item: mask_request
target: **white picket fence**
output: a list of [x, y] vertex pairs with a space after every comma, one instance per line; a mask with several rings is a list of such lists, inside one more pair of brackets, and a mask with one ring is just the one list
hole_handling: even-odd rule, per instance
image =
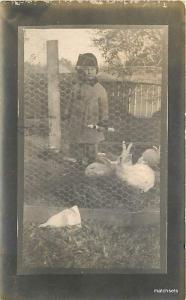
[[129, 113], [137, 117], [152, 117], [152, 115], [156, 112], [160, 110], [161, 106], [161, 85], [156, 85], [140, 83], [136, 85], [134, 92], [130, 98], [129, 96]]

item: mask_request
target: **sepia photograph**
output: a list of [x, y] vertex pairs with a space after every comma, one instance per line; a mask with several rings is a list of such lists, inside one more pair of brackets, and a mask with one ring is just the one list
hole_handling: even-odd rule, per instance
[[19, 27], [18, 83], [19, 99], [18, 115], [19, 149], [18, 158], [19, 178], [18, 201], [18, 270], [20, 274], [33, 273], [92, 273], [166, 273], [167, 251], [167, 165], [168, 107], [167, 92], [168, 84], [167, 73], [168, 41], [167, 26], [147, 25], [95, 25], [90, 27], [82, 26]]

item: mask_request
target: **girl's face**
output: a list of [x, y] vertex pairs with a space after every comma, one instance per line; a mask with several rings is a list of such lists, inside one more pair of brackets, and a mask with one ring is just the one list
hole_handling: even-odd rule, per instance
[[83, 70], [86, 76], [86, 79], [91, 80], [95, 78], [96, 77], [97, 71], [96, 67], [92, 66], [85, 66], [87, 67], [83, 67]]

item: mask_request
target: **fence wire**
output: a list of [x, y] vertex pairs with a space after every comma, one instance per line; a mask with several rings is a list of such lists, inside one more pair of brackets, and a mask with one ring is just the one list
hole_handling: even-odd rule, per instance
[[[122, 207], [129, 211], [134, 211], [142, 209], [149, 205], [156, 208], [159, 206], [159, 182], [157, 181], [154, 188], [146, 193], [142, 193], [138, 190], [120, 181], [113, 175], [100, 178], [90, 178], [85, 176], [85, 167], [72, 160], [66, 160], [65, 157], [70, 157], [68, 141], [68, 123], [64, 118], [65, 109], [72, 97], [72, 91], [76, 79], [74, 74], [60, 74], [61, 132], [62, 132], [61, 143], [61, 151], [57, 153], [50, 151], [49, 146], [49, 125], [47, 81], [47, 76], [42, 73], [36, 73], [26, 72], [24, 84], [24, 199], [27, 204], [39, 204], [44, 203], [48, 205], [70, 206], [75, 205], [82, 207], [96, 208], [101, 207]], [[161, 122], [160, 117], [161, 95], [161, 85], [138, 84], [133, 82], [107, 82], [105, 81], [100, 83], [105, 87], [108, 96], [109, 108], [109, 122], [114, 127], [115, 132], [107, 132], [105, 140], [99, 144], [99, 151], [104, 152], [109, 156], [119, 156], [122, 149], [122, 141], [133, 142], [133, 147], [132, 151], [133, 157], [133, 163], [135, 163], [141, 155], [144, 150], [150, 147], [160, 145]], [[156, 167], [155, 173], [159, 174], [159, 169]]]

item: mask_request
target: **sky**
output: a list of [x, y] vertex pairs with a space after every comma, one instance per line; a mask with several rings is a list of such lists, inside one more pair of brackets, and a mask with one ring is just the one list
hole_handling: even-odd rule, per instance
[[28, 29], [24, 28], [24, 58], [25, 62], [29, 62], [33, 64], [37, 64], [46, 65], [46, 40], [58, 40], [58, 45], [59, 59], [62, 57], [67, 59], [71, 61], [73, 65], [76, 64], [79, 53], [80, 54], [88, 52], [91, 52], [95, 54], [98, 60], [98, 65], [103, 64], [104, 60], [102, 56], [100, 51], [93, 44], [91, 39], [93, 34], [95, 34], [95, 29], [76, 29], [78, 28], [70, 29]]

